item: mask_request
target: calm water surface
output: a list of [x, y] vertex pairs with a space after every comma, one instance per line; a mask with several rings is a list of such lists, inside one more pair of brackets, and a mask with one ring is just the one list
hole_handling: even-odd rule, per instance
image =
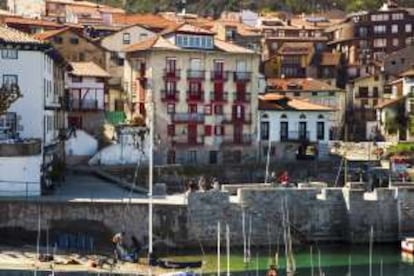
[[[295, 256], [297, 267], [297, 273], [294, 275], [305, 276], [319, 276], [321, 270], [325, 275], [342, 276], [369, 276], [369, 252], [368, 245], [352, 247], [344, 245], [338, 245], [334, 246], [323, 246], [319, 247], [313, 246], [313, 257], [311, 260], [309, 247], [296, 249]], [[391, 245], [375, 245], [373, 253], [372, 276], [414, 276], [414, 256], [402, 256], [398, 243]], [[234, 250], [231, 255], [231, 275], [241, 275], [252, 276], [259, 275], [261, 276], [266, 274], [266, 269], [273, 260], [278, 248], [274, 247], [267, 250], [263, 249], [259, 251], [252, 250], [252, 256], [249, 264], [245, 265], [243, 261], [243, 254]], [[203, 270], [195, 271], [206, 275], [216, 275], [217, 267], [217, 258], [215, 252], [208, 253], [204, 255], [197, 253], [186, 253], [168, 252], [173, 259], [180, 260], [198, 260], [202, 259], [205, 263]], [[16, 271], [0, 271], [0, 275], [17, 276], [24, 276], [35, 275], [34, 272]], [[74, 273], [57, 273], [56, 276], [65, 276], [98, 275], [85, 272], [78, 272]], [[225, 247], [222, 251], [221, 265], [223, 276], [227, 266], [227, 259], [225, 255]], [[280, 275], [285, 275], [282, 270], [285, 266], [285, 259], [280, 257], [278, 262]], [[51, 272], [38, 272], [37, 275], [42, 276], [47, 276]], [[283, 255], [283, 248], [279, 248], [280, 254]], [[101, 273], [100, 275], [110, 275]], [[269, 256], [273, 256], [272, 260]]]

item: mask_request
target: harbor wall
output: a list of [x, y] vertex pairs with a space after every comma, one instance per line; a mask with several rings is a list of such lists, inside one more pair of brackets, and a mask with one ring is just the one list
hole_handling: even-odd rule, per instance
[[[225, 227], [229, 226], [232, 246], [242, 246], [244, 237], [250, 237], [252, 245], [263, 245], [283, 243], [283, 214], [288, 213], [292, 232], [295, 239], [302, 242], [320, 241], [362, 243], [369, 241], [369, 233], [372, 226], [375, 242], [390, 242], [397, 241], [402, 237], [414, 234], [414, 190], [401, 188], [397, 189], [378, 189], [371, 193], [367, 193], [362, 190], [352, 190], [344, 188], [304, 189], [281, 189], [268, 187], [260, 189], [250, 187], [239, 189], [236, 196], [232, 197], [226, 192], [204, 192], [190, 194], [187, 205], [154, 205], [154, 235], [156, 240], [162, 240], [169, 244], [198, 247], [201, 245], [214, 247], [217, 239], [217, 221], [221, 222], [223, 240], [225, 236]], [[56, 231], [87, 233], [102, 238], [103, 242], [109, 241], [111, 233], [125, 229], [128, 235], [134, 235], [144, 242], [147, 238], [148, 216], [148, 208], [146, 204], [136, 204], [93, 202], [48, 202], [3, 200], [0, 204], [0, 231], [11, 228], [21, 228], [31, 231], [37, 231], [40, 213], [40, 225], [43, 230], [47, 228]], [[243, 223], [246, 235], [243, 235]]]

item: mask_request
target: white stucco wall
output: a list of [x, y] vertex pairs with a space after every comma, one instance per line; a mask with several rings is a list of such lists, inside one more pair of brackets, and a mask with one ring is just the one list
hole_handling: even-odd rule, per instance
[[[140, 26], [135, 25], [115, 33], [102, 39], [101, 45], [110, 51], [118, 52], [122, 52], [125, 48], [140, 41], [144, 40], [156, 34], [155, 33]], [[129, 33], [130, 37], [130, 44], [123, 44], [124, 33]]]
[[14, 157], [0, 157], [0, 196], [39, 196], [41, 191], [40, 186], [40, 175], [42, 160], [41, 154], [36, 156]]
[[[327, 143], [329, 140], [329, 130], [333, 125], [329, 118], [331, 112], [322, 112], [306, 111], [302, 112], [298, 111], [259, 111], [258, 124], [258, 139], [260, 140], [261, 135], [260, 131], [260, 122], [269, 122], [269, 136], [270, 140], [276, 142], [280, 142], [280, 121], [288, 122], [288, 132], [299, 132], [299, 122], [307, 122], [307, 132], [309, 132], [309, 138], [312, 143], [318, 141], [321, 143]], [[317, 140], [317, 122], [325, 122], [325, 127], [324, 140]], [[281, 119], [282, 114], [286, 115], [288, 119]], [[306, 119], [300, 119], [300, 117], [303, 113], [306, 117]], [[267, 119], [261, 117], [265, 114], [269, 115]], [[323, 115], [324, 119], [318, 119], [318, 115]]]
[[76, 130], [76, 137], [72, 136], [70, 139], [65, 142], [65, 152], [67, 156], [67, 157], [76, 156], [92, 156], [97, 153], [98, 146], [98, 142], [95, 138], [84, 131], [80, 129]]

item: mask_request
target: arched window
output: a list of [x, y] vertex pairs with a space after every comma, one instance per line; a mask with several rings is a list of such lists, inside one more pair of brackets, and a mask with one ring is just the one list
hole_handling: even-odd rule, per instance
[[288, 118], [286, 114], [282, 114], [280, 118], [283, 119], [287, 119]]
[[318, 119], [324, 119], [324, 117], [321, 113], [319, 116], [318, 114]]
[[306, 119], [306, 115], [302, 114], [301, 114], [299, 118], [302, 119]]
[[266, 114], [262, 114], [261, 119], [268, 119], [269, 118], [268, 114], [264, 113]]

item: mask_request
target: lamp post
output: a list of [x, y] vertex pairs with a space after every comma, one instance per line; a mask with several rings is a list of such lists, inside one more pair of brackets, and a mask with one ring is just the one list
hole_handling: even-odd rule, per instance
[[147, 119], [149, 130], [149, 175], [148, 182], [149, 180], [148, 197], [149, 204], [148, 207], [148, 258], [150, 266], [150, 275], [152, 275], [151, 267], [153, 262], [152, 257], [153, 259], [153, 148], [154, 140], [153, 142], [154, 136], [154, 106], [151, 95], [147, 101], [148, 121]]

